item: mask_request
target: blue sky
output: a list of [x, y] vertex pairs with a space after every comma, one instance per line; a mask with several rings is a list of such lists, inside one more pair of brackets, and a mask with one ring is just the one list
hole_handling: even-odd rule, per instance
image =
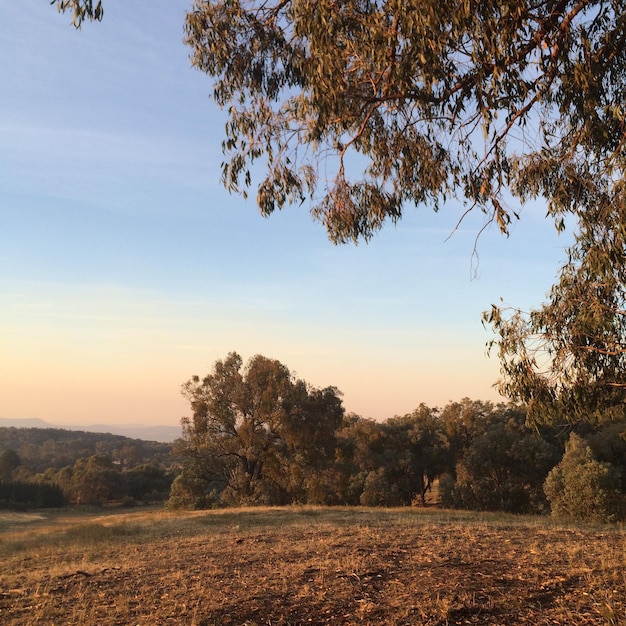
[[437, 215], [426, 207], [409, 208], [399, 226], [387, 226], [369, 245], [335, 247], [327, 239], [322, 225], [313, 222], [306, 207], [293, 207], [264, 220], [253, 202], [227, 193], [219, 184], [224, 115], [210, 99], [211, 79], [191, 68], [183, 38], [184, 15], [192, 0], [153, 0], [149, 3], [106, 2], [103, 23], [85, 24], [79, 32], [45, 0], [0, 1], [0, 418], [36, 417], [60, 424], [120, 423], [177, 424], [188, 411], [179, 386], [193, 374], [207, 374], [215, 360], [234, 350], [246, 358], [258, 353], [277, 359], [315, 386], [335, 385], [343, 392], [346, 410], [381, 419], [409, 412], [422, 402], [435, 407], [464, 397], [497, 401], [498, 360], [484, 354], [489, 335], [480, 322], [481, 312], [500, 299], [526, 309], [540, 305], [555, 277], [567, 242], [556, 235], [541, 205], [528, 206], [507, 240], [490, 228], [478, 240], [479, 265], [471, 258], [475, 238], [482, 225], [482, 215], [472, 215], [449, 237], [464, 209], [453, 201]]

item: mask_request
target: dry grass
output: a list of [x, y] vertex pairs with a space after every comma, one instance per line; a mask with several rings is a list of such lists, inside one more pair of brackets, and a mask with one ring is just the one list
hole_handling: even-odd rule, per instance
[[195, 625], [199, 626], [329, 624], [337, 625], [558, 624], [626, 624], [626, 535], [621, 528], [560, 526], [547, 519], [484, 515], [412, 509], [277, 508], [185, 513], [152, 511], [66, 512], [0, 516], [0, 622], [4, 625]]

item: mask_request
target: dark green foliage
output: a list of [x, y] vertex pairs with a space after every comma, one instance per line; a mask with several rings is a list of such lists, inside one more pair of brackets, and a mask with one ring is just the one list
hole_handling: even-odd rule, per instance
[[61, 507], [67, 502], [62, 491], [57, 485], [44, 483], [28, 482], [4, 480], [0, 480], [0, 509], [17, 509]]
[[86, 458], [79, 458], [73, 465], [57, 470], [50, 468], [40, 477], [41, 480], [58, 485], [69, 502], [76, 504], [102, 504], [113, 501], [119, 502], [124, 500], [137, 502], [162, 501], [167, 498], [174, 476], [164, 468], [156, 465], [138, 466], [125, 471], [119, 462], [114, 462], [104, 455], [93, 455]]
[[172, 445], [132, 439], [116, 435], [46, 428], [12, 428], [0, 428], [0, 479], [11, 479], [22, 484], [35, 484], [61, 490], [64, 501], [75, 503], [101, 503], [131, 499], [141, 502], [148, 501], [163, 501], [168, 497], [172, 479], [171, 468], [174, 462], [170, 454]]
[[468, 509], [508, 511], [514, 513], [541, 513], [547, 508], [543, 493], [543, 482], [547, 473], [557, 461], [559, 457], [558, 449], [545, 441], [536, 433], [525, 427], [523, 411], [501, 407], [486, 415], [468, 446], [464, 449], [455, 469], [456, 477], [450, 504]]
[[[177, 444], [184, 468], [172, 486], [168, 507], [203, 508], [222, 506], [301, 503], [388, 506], [428, 505], [431, 486], [437, 481], [442, 506], [479, 510], [498, 510], [517, 513], [545, 513], [549, 507], [543, 490], [547, 475], [561, 460], [562, 447], [554, 429], [540, 432], [526, 426], [524, 407], [467, 400], [450, 404], [441, 411], [421, 405], [413, 413], [379, 422], [348, 414], [338, 422], [339, 414], [331, 411], [332, 418], [316, 435], [307, 427], [295, 428], [286, 407], [306, 406], [293, 404], [292, 387], [283, 365], [258, 356], [241, 373], [242, 361], [233, 353], [224, 361], [217, 361], [214, 372], [202, 381], [195, 379], [185, 386], [194, 407], [194, 419], [184, 422], [185, 438]], [[624, 442], [615, 428], [585, 426], [588, 438], [608, 457], [619, 459]], [[616, 466], [599, 482], [590, 481], [588, 501], [601, 502], [607, 480], [614, 481], [620, 472]], [[320, 421], [328, 410], [339, 407], [332, 392], [320, 412], [309, 414]], [[296, 385], [296, 398], [304, 391]]]
[[626, 513], [626, 496], [622, 490], [622, 472], [616, 467], [608, 463], [596, 460], [588, 444], [576, 434], [572, 434], [566, 447], [566, 451], [561, 461], [549, 474], [545, 482], [544, 488], [554, 516], [564, 518], [576, 518], [588, 521], [603, 522], [621, 520]]
[[363, 504], [381, 506], [390, 506], [418, 504], [424, 505], [433, 481], [446, 467], [446, 451], [436, 411], [421, 404], [413, 413], [402, 417], [394, 417], [382, 423], [350, 416], [338, 436], [339, 441], [336, 468], [337, 472], [348, 472], [349, 476], [343, 480], [341, 501], [351, 504]]
[[525, 425], [525, 411], [519, 407], [465, 401], [459, 404], [449, 406], [443, 413], [441, 417], [448, 435], [450, 458], [455, 463], [440, 485], [442, 505], [478, 510], [499, 510], [518, 513], [545, 512], [546, 504], [542, 488], [546, 475], [558, 460], [560, 455], [557, 446], [549, 443]]
[[123, 487], [123, 492], [128, 496], [138, 501], [149, 500], [154, 500], [161, 501], [167, 499], [173, 479], [172, 474], [168, 472], [162, 467], [155, 465], [141, 465], [133, 468], [127, 471], [122, 472], [121, 476]]
[[[599, 461], [609, 463], [618, 468], [626, 477], [626, 421], [605, 424], [600, 428], [594, 430], [584, 437], [590, 447], [595, 458]], [[578, 430], [576, 434], [581, 434]]]
[[0, 453], [0, 480], [7, 480], [11, 478], [13, 473], [21, 464], [21, 460], [17, 452], [12, 449], [6, 449]]
[[360, 504], [367, 506], [383, 506], [385, 507], [407, 505], [406, 495], [401, 492], [401, 487], [399, 483], [395, 481], [389, 470], [385, 467], [381, 467], [370, 472], [366, 475], [363, 487], [363, 491], [360, 497]]
[[123, 489], [120, 470], [104, 455], [95, 455], [88, 458], [78, 459], [71, 469], [71, 474], [66, 490], [71, 500], [79, 504], [100, 504], [114, 500], [121, 500], [125, 494]]

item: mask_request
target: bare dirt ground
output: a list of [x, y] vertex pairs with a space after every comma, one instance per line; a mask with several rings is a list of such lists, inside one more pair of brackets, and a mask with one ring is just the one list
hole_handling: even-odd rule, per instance
[[4, 625], [220, 625], [420, 625], [501, 624], [564, 625], [595, 624], [626, 625], [626, 533], [619, 527], [584, 527], [558, 525], [548, 519], [409, 509], [277, 508], [167, 514], [161, 511], [56, 513], [0, 517], [0, 623]]

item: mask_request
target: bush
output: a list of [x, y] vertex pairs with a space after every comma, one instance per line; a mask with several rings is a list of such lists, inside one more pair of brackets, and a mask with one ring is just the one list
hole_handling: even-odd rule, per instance
[[576, 434], [572, 434], [566, 445], [566, 451], [561, 461], [548, 475], [544, 485], [544, 490], [554, 516], [564, 518], [573, 518], [595, 522], [610, 522], [623, 519], [625, 510], [625, 499], [621, 489], [621, 471], [609, 463], [601, 463], [595, 459], [588, 444]]
[[188, 509], [195, 510], [215, 508], [219, 503], [220, 493], [215, 490], [209, 482], [201, 479], [191, 478], [183, 473], [177, 476], [173, 482], [170, 490], [170, 494], [165, 506], [169, 509]]
[[361, 493], [360, 502], [363, 506], [399, 506], [403, 503], [396, 483], [391, 480], [385, 468], [381, 468], [371, 472], [366, 476], [363, 493]]

